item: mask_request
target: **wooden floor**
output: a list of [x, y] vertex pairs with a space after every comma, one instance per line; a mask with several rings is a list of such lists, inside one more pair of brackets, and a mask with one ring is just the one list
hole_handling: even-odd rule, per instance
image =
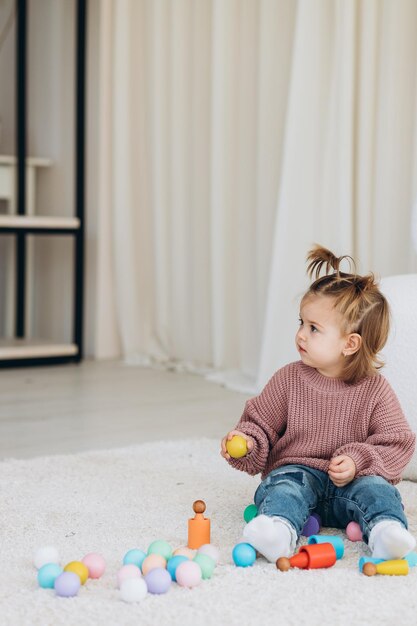
[[234, 426], [240, 416], [247, 396], [228, 390], [197, 375], [175, 373], [129, 366], [116, 362], [85, 362], [80, 365], [66, 365], [25, 369], [0, 369], [0, 459], [32, 457], [138, 444], [146, 441], [196, 437], [220, 438]]

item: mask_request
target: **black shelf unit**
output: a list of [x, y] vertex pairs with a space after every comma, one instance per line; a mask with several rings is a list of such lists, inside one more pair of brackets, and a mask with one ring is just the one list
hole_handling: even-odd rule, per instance
[[[26, 116], [27, 108], [26, 87], [27, 65], [27, 0], [16, 0], [16, 124], [17, 182], [16, 196], [17, 200], [17, 216], [0, 216], [0, 234], [8, 234], [16, 238], [16, 273], [15, 340], [0, 342], [0, 367], [24, 366], [73, 362], [80, 362], [83, 357], [83, 303], [84, 281], [84, 222], [85, 200], [85, 113], [86, 87], [86, 38], [87, 0], [76, 0], [76, 38], [75, 110], [75, 218], [50, 218], [26, 215]], [[73, 343], [63, 344], [25, 339], [26, 281], [26, 257], [27, 235], [68, 236], [74, 238], [74, 274], [73, 299], [74, 303], [73, 324]]]

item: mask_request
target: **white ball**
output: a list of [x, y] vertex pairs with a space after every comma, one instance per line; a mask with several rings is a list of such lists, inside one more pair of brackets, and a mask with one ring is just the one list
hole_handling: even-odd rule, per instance
[[37, 569], [39, 569], [44, 565], [50, 563], [59, 564], [60, 559], [58, 551], [54, 546], [43, 546], [36, 550], [33, 559], [34, 564]]
[[147, 593], [147, 586], [145, 580], [142, 578], [126, 579], [121, 584], [120, 589], [120, 593], [122, 600], [129, 603], [142, 601], [145, 597]]
[[203, 554], [212, 558], [216, 564], [217, 565], [219, 561], [220, 556], [220, 552], [218, 548], [212, 544], [204, 544], [199, 548], [197, 552], [200, 554]]

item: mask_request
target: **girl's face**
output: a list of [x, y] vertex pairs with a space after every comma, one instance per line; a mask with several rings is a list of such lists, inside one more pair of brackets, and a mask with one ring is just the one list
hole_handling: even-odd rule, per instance
[[342, 351], [346, 348], [347, 335], [342, 332], [342, 316], [334, 307], [334, 301], [330, 296], [312, 295], [303, 299], [300, 310], [300, 326], [296, 336], [296, 345], [303, 363], [317, 369], [322, 375], [334, 378], [341, 376], [345, 358]]

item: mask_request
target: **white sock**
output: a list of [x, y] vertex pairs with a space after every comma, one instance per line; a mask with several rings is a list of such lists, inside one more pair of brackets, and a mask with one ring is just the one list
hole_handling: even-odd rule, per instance
[[385, 520], [378, 523], [372, 528], [369, 539], [369, 546], [372, 552], [372, 558], [388, 559], [401, 559], [414, 549], [416, 542], [415, 538], [403, 527], [401, 523], [391, 520]]
[[279, 517], [271, 517], [261, 514], [251, 520], [245, 527], [243, 531], [243, 535], [246, 541], [251, 545], [270, 562], [274, 562], [279, 558], [284, 556], [288, 557], [292, 554], [297, 540], [297, 536], [295, 531], [289, 522]]

